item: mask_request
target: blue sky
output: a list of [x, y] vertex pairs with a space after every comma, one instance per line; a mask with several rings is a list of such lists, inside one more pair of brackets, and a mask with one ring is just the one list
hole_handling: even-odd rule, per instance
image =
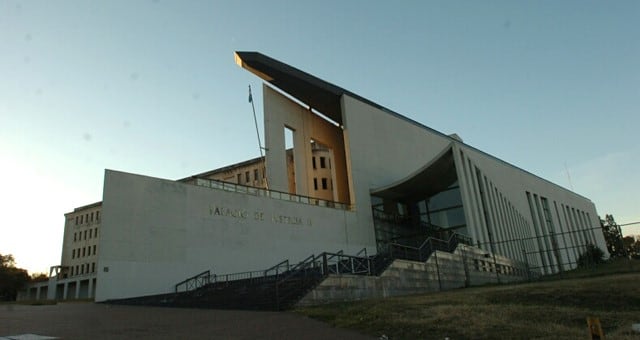
[[[233, 64], [234, 50], [258, 51], [345, 88], [444, 133], [457, 133], [469, 144], [592, 199], [601, 216], [611, 212], [619, 223], [640, 221], [640, 145], [637, 133], [640, 122], [640, 1], [407, 1], [385, 2], [359, 1], [0, 1], [0, 206], [0, 253], [14, 253], [19, 265], [33, 271], [44, 271], [59, 262], [65, 211], [101, 200], [104, 168], [175, 179], [259, 156], [246, 85], [253, 86], [255, 103], [261, 104], [260, 80]], [[624, 228], [625, 233], [640, 234], [640, 226]]]

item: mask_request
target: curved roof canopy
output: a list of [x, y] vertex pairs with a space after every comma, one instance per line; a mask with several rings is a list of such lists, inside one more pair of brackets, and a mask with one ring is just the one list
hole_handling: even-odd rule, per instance
[[447, 147], [441, 155], [422, 167], [414, 173], [405, 178], [390, 185], [384, 187], [371, 190], [371, 195], [395, 201], [406, 202], [415, 202], [432, 196], [446, 189], [457, 180], [457, 176], [451, 147]]

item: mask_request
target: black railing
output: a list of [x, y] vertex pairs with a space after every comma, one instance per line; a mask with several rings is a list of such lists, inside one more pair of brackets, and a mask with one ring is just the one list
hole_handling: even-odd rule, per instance
[[425, 262], [434, 251], [438, 250], [448, 252], [453, 252], [459, 243], [470, 245], [472, 240], [469, 237], [455, 233], [452, 233], [448, 240], [444, 240], [432, 237], [428, 237], [421, 245], [416, 247], [395, 243], [390, 243], [388, 246], [388, 250], [392, 258], [397, 258]]
[[212, 179], [202, 178], [196, 178], [193, 184], [209, 188], [247, 194], [257, 196], [270, 197], [270, 198], [307, 204], [338, 209], [351, 211], [354, 210], [354, 206], [349, 204], [306, 196], [288, 193], [275, 190], [249, 186]]
[[180, 282], [175, 285], [175, 292], [178, 293], [183, 289], [182, 292], [186, 292], [197, 289], [206, 285], [210, 283], [210, 271], [208, 270], [203, 272], [192, 277], [186, 279]]

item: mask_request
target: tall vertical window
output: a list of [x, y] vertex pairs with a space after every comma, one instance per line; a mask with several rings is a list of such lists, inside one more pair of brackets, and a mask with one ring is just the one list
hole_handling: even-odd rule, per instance
[[322, 178], [322, 189], [325, 190], [328, 188], [327, 182], [327, 178]]
[[247, 171], [245, 173], [245, 182], [248, 183], [250, 182], [250, 173], [251, 172]]
[[259, 179], [259, 173], [258, 169], [254, 169], [254, 181], [258, 181]]
[[317, 192], [318, 188], [318, 183], [317, 178], [315, 178], [313, 179], [314, 185], [314, 190], [316, 190]]
[[237, 174], [237, 184], [241, 184], [242, 175], [241, 174]]
[[322, 168], [326, 168], [326, 161], [325, 157], [320, 157], [320, 167]]
[[96, 220], [98, 221], [100, 217], [100, 211], [96, 211]]

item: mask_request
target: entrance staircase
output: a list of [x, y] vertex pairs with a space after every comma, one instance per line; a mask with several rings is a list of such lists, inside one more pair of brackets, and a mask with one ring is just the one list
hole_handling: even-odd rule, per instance
[[436, 250], [453, 252], [458, 244], [467, 242], [466, 238], [453, 234], [448, 241], [428, 237], [418, 248], [399, 244], [389, 244], [387, 250], [369, 257], [364, 249], [355, 255], [346, 255], [341, 251], [334, 253], [324, 252], [318, 255], [311, 255], [301, 262], [291, 266], [287, 259], [265, 270], [218, 275], [206, 271], [177, 283], [173, 293], [107, 301], [109, 303], [135, 305], [223, 309], [268, 310], [286, 310], [294, 305], [328, 276], [344, 274], [378, 276], [383, 273], [395, 259], [404, 259], [424, 262]]

